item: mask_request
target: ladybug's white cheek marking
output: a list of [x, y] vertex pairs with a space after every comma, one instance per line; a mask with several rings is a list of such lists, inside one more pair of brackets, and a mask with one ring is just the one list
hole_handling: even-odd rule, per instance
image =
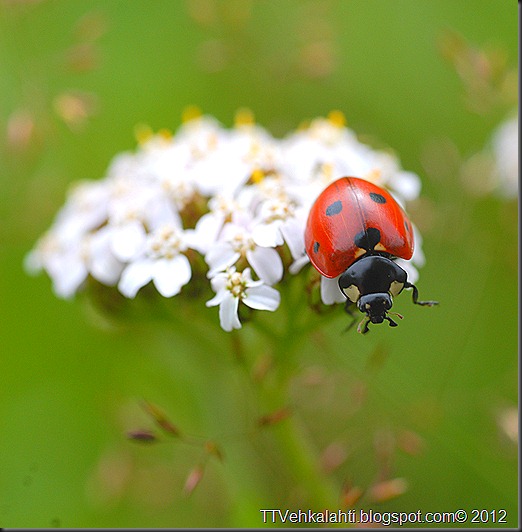
[[354, 303], [355, 303], [359, 300], [360, 296], [360, 292], [357, 286], [355, 285], [350, 285], [350, 286], [342, 290], [348, 299]]
[[393, 297], [397, 296], [402, 290], [405, 284], [395, 280], [391, 283], [389, 291]]
[[375, 245], [374, 250], [379, 251], [387, 252], [386, 251], [386, 249], [383, 244], [379, 242]]

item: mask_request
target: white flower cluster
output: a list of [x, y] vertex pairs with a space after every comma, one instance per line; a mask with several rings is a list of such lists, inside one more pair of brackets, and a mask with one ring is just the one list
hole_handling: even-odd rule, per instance
[[[137, 152], [117, 155], [103, 180], [82, 182], [74, 187], [52, 226], [27, 257], [26, 266], [31, 271], [45, 270], [51, 278], [56, 295], [67, 298], [73, 296], [89, 276], [105, 285], [114, 286], [126, 297], [133, 299], [141, 288], [151, 282], [163, 297], [172, 297], [179, 293], [194, 275], [194, 258], [201, 254], [208, 267], [207, 276], [216, 295], [206, 305], [219, 306], [220, 325], [227, 331], [242, 327], [237, 315], [240, 302], [254, 309], [275, 311], [281, 301], [276, 286], [287, 272], [295, 275], [308, 260], [304, 250], [304, 229], [311, 204], [327, 184], [342, 176], [362, 177], [388, 188], [400, 203], [416, 198], [420, 191], [420, 180], [415, 174], [403, 171], [393, 154], [374, 150], [358, 141], [354, 133], [346, 127], [341, 113], [333, 112], [326, 118], [317, 119], [283, 139], [275, 139], [244, 112], [237, 117], [235, 128], [226, 129], [210, 117], [198, 116], [184, 123], [175, 136], [160, 133], [142, 138]], [[345, 301], [335, 281], [322, 278], [322, 297], [325, 304]], [[423, 262], [420, 235], [417, 235], [416, 253], [411, 261], [419, 267]], [[402, 261], [414, 283], [417, 275], [414, 267]]]

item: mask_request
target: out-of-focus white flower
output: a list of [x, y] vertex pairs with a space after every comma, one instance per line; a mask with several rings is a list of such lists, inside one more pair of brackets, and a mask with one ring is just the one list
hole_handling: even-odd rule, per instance
[[518, 116], [506, 121], [495, 130], [492, 140], [492, 145], [494, 161], [494, 175], [498, 182], [498, 187], [501, 194], [507, 197], [516, 197], [518, 193], [519, 165], [519, 153]]
[[63, 240], [70, 241], [85, 233], [98, 227], [103, 223], [107, 216], [107, 213], [110, 202], [110, 192], [107, 187], [103, 182], [91, 181], [82, 181], [71, 187], [68, 194], [67, 201], [63, 209], [58, 214], [54, 225], [60, 228], [58, 232]]
[[36, 273], [42, 269], [46, 270], [53, 282], [53, 290], [59, 297], [68, 298], [72, 297], [85, 280], [88, 274], [87, 263], [88, 254], [86, 241], [82, 238], [67, 242], [63, 241], [59, 235], [47, 232], [39, 241], [36, 247], [26, 256], [25, 263], [26, 269], [31, 273]]
[[519, 438], [519, 414], [517, 406], [512, 406], [503, 408], [498, 414], [497, 421], [502, 431], [513, 443], [518, 444]]
[[518, 171], [519, 167], [518, 152], [518, 119], [516, 115], [506, 120], [495, 129], [485, 144], [484, 148], [463, 161], [460, 170], [460, 176], [463, 183], [471, 194], [478, 196], [495, 195], [507, 199], [518, 198]]
[[243, 272], [237, 272], [233, 266], [226, 271], [218, 274], [210, 280], [213, 289], [216, 293], [215, 297], [205, 303], [209, 307], [219, 305], [219, 314], [221, 327], [226, 331], [242, 328], [238, 316], [238, 307], [240, 301], [253, 309], [274, 311], [278, 308], [280, 301], [280, 295], [278, 291], [271, 287], [264, 284], [263, 281], [253, 281], [250, 273], [250, 269], [246, 268]]
[[41, 238], [36, 247], [26, 256], [25, 263], [26, 269], [33, 274], [45, 268], [53, 282], [53, 289], [59, 297], [68, 298], [72, 297], [90, 274], [101, 283], [110, 286], [115, 285], [123, 268], [123, 264], [115, 257], [110, 248], [110, 242], [108, 232], [104, 228], [96, 233], [80, 235], [76, 239], [64, 240], [64, 234], [49, 232]]
[[309, 127], [298, 131], [285, 139], [285, 155], [282, 165], [291, 178], [295, 176], [299, 188], [303, 193], [303, 204], [308, 206], [329, 183], [342, 176], [362, 177], [378, 185], [387, 187], [401, 204], [418, 196], [421, 186], [419, 176], [402, 170], [396, 157], [389, 152], [375, 150], [358, 141], [354, 132], [345, 127], [344, 118], [340, 113], [333, 111], [327, 119], [319, 118], [312, 121]]
[[[33, 271], [45, 270], [51, 278], [55, 292], [62, 297], [72, 297], [90, 277], [108, 286], [116, 286], [125, 297], [134, 298], [142, 287], [151, 282], [163, 297], [174, 297], [196, 276], [202, 282], [209, 282], [217, 295], [206, 306], [219, 305], [221, 326], [227, 330], [240, 327], [237, 311], [240, 300], [252, 309], [275, 310], [279, 304], [280, 293], [272, 286], [291, 280], [309, 261], [304, 248], [304, 230], [310, 207], [324, 187], [341, 176], [361, 177], [385, 187], [404, 205], [420, 194], [420, 181], [417, 175], [402, 169], [396, 156], [392, 152], [375, 150], [359, 141], [353, 131], [347, 128], [342, 113], [334, 112], [326, 118], [318, 118], [282, 139], [276, 139], [254, 122], [251, 113], [243, 111], [237, 117], [235, 127], [226, 129], [211, 117], [193, 116], [174, 134], [164, 130], [154, 134], [144, 127], [137, 131], [139, 146], [136, 152], [118, 154], [109, 166], [104, 180], [84, 182], [72, 189], [51, 228], [26, 258], [26, 269]], [[424, 260], [420, 236], [415, 229], [416, 247], [412, 261], [399, 261], [414, 283]], [[335, 280], [321, 279], [321, 298], [327, 305], [346, 301]], [[204, 258], [209, 271], [201, 271], [203, 264], [198, 254]]]

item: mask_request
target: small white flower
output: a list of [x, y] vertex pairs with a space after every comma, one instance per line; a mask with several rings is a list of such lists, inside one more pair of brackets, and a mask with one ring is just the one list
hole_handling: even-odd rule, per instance
[[73, 186], [68, 193], [67, 201], [64, 208], [59, 212], [54, 223], [54, 227], [60, 234], [61, 239], [67, 241], [71, 241], [100, 226], [106, 218], [110, 199], [110, 192], [102, 182], [92, 181], [82, 181]]
[[78, 288], [86, 280], [88, 273], [88, 238], [84, 237], [72, 242], [66, 242], [62, 241], [53, 234], [47, 234], [38, 246], [39, 260], [40, 264], [46, 269], [53, 282], [53, 289], [57, 296], [67, 299], [72, 297]]
[[139, 289], [147, 284], [152, 280], [158, 291], [163, 297], [171, 297], [179, 293], [182, 287], [190, 281], [192, 273], [190, 264], [186, 256], [181, 253], [187, 249], [182, 232], [174, 226], [164, 226], [147, 236], [146, 248], [144, 254], [129, 264], [123, 271], [118, 287], [121, 293], [127, 297], [131, 298], [135, 297]]
[[220, 194], [210, 199], [208, 203], [210, 211], [202, 216], [197, 223], [191, 237], [192, 247], [202, 254], [206, 254], [210, 248], [216, 241], [226, 221], [231, 221], [235, 212], [236, 219], [239, 216], [243, 217], [244, 211], [243, 207], [233, 198]]
[[286, 242], [293, 258], [298, 259], [302, 254], [304, 247], [304, 229], [308, 212], [306, 209], [296, 207], [296, 203], [287, 198], [274, 198], [265, 201], [261, 207], [257, 223], [254, 227], [252, 233], [252, 237], [255, 243], [261, 246], [273, 247], [282, 245]]
[[518, 118], [516, 117], [506, 121], [495, 130], [492, 141], [493, 154], [495, 163], [494, 178], [496, 178], [501, 194], [507, 197], [516, 197], [518, 193], [519, 169], [519, 130]]
[[232, 222], [225, 225], [218, 239], [205, 255], [205, 259], [210, 268], [208, 276], [212, 277], [217, 273], [230, 267], [243, 257], [254, 270], [261, 280], [270, 285], [277, 283], [283, 277], [283, 264], [280, 256], [276, 250], [271, 247], [258, 246], [255, 242], [250, 231], [244, 226]]
[[136, 256], [142, 253], [146, 244], [147, 232], [168, 224], [180, 225], [179, 216], [174, 206], [162, 192], [160, 188], [152, 183], [147, 186], [141, 184], [123, 188], [121, 182], [115, 186], [113, 198], [108, 215], [108, 223], [111, 233], [111, 242], [112, 250], [118, 259], [125, 262], [131, 260]]
[[206, 303], [207, 307], [219, 305], [219, 314], [221, 327], [226, 331], [242, 328], [238, 316], [238, 307], [240, 301], [253, 309], [274, 311], [278, 308], [280, 301], [280, 295], [278, 291], [271, 287], [264, 284], [263, 281], [253, 281], [250, 273], [250, 269], [246, 269], [242, 272], [237, 272], [235, 268], [231, 267], [224, 272], [218, 274], [210, 280], [213, 289], [216, 293], [215, 297]]

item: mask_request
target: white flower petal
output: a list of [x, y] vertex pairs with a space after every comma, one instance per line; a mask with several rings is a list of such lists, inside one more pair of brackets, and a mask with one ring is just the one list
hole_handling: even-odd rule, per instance
[[269, 286], [263, 285], [262, 286], [258, 286], [247, 289], [246, 296], [243, 301], [246, 305], [254, 309], [274, 311], [278, 308], [280, 301], [280, 293], [275, 289]]
[[215, 297], [210, 300], [206, 302], [206, 306], [209, 307], [216, 306], [220, 304], [230, 293], [226, 290], [222, 290], [217, 293]]
[[117, 258], [125, 262], [130, 260], [142, 252], [145, 246], [146, 238], [146, 232], [140, 221], [132, 221], [121, 226], [117, 226], [112, 229], [112, 249]]
[[57, 296], [67, 299], [73, 296], [81, 284], [83, 283], [87, 276], [87, 269], [85, 263], [80, 260], [66, 260], [65, 257], [62, 257], [63, 262], [59, 272], [57, 270], [54, 275], [51, 275], [53, 282], [53, 289]]
[[178, 255], [172, 259], [159, 259], [154, 265], [153, 281], [159, 293], [165, 297], [171, 297], [177, 294], [185, 284], [189, 282], [192, 274], [190, 264], [187, 258], [183, 255]]
[[419, 196], [421, 189], [421, 183], [419, 177], [413, 172], [402, 171], [395, 174], [392, 184], [393, 190], [404, 200], [408, 201], [416, 198]]
[[172, 225], [178, 229], [182, 228], [181, 220], [177, 212], [172, 205], [172, 203], [168, 201], [166, 197], [160, 196], [154, 201], [150, 201], [150, 207], [147, 211], [147, 224], [150, 230], [158, 229], [166, 225]]
[[194, 229], [190, 233], [190, 245], [202, 254], [207, 253], [212, 246], [217, 241], [219, 233], [223, 227], [224, 219], [224, 215], [220, 212], [215, 213], [211, 212], [202, 216], [197, 223]]
[[219, 311], [220, 322], [221, 326], [224, 330], [228, 332], [234, 329], [238, 329], [242, 327], [237, 314], [239, 301], [238, 298], [234, 297], [228, 292], [226, 296], [222, 300], [220, 304]]
[[308, 255], [304, 254], [296, 259], [289, 267], [289, 272], [294, 275], [298, 273], [304, 266], [310, 262]]
[[89, 270], [92, 276], [100, 282], [109, 286], [115, 285], [119, 278], [125, 265], [116, 258], [111, 249], [111, 233], [109, 227], [104, 227], [92, 236], [90, 240], [90, 255]]
[[415, 246], [413, 255], [410, 261], [417, 267], [423, 267], [425, 263], [425, 256], [422, 247], [422, 238], [416, 226], [412, 223], [414, 234], [414, 238]]
[[269, 247], [274, 247], [283, 245], [284, 241], [280, 231], [281, 223], [281, 219], [267, 224], [263, 223], [255, 226], [252, 231], [252, 238], [258, 246]]
[[516, 116], [502, 123], [495, 131], [491, 142], [495, 164], [495, 169], [492, 177], [497, 179], [500, 192], [503, 196], [512, 198], [518, 196], [519, 176], [519, 128], [518, 117]]
[[342, 303], [346, 301], [346, 297], [344, 295], [341, 291], [338, 284], [338, 277], [331, 279], [321, 276], [321, 298], [324, 304], [329, 305], [336, 303]]
[[408, 282], [415, 284], [419, 277], [418, 271], [415, 267], [412, 262], [401, 259], [397, 259], [396, 262], [398, 266], [405, 270], [408, 276]]
[[44, 267], [42, 254], [38, 248], [35, 248], [25, 255], [23, 264], [26, 272], [31, 275], [35, 275], [41, 272]]
[[216, 273], [222, 271], [236, 263], [241, 256], [239, 252], [235, 252], [229, 244], [221, 242], [219, 242], [211, 248], [205, 256], [205, 260], [209, 266], [210, 269], [208, 273], [208, 277], [212, 277]]
[[241, 272], [240, 272], [242, 276], [246, 283], [246, 288], [248, 288], [260, 286], [265, 284], [264, 281], [260, 280], [254, 281], [252, 278], [251, 273], [251, 269], [249, 268], [244, 268], [246, 269]]
[[105, 254], [99, 255], [92, 259], [89, 269], [92, 276], [94, 278], [103, 284], [110, 286], [114, 286], [117, 282], [121, 274], [124, 267], [124, 264], [115, 257], [108, 249]]
[[229, 278], [229, 273], [234, 273], [236, 268], [232, 267], [225, 272], [221, 272], [217, 274], [211, 278], [211, 285], [213, 290], [217, 293], [224, 290]]
[[276, 250], [272, 248], [257, 247], [253, 250], [249, 250], [246, 254], [246, 258], [260, 279], [266, 283], [271, 285], [280, 281], [283, 275], [283, 264], [281, 258]]
[[304, 237], [305, 227], [306, 221], [294, 218], [289, 220], [281, 227], [281, 231], [290, 251], [292, 256], [295, 260], [302, 256], [305, 248]]
[[149, 259], [142, 259], [128, 265], [123, 272], [118, 287], [119, 291], [125, 296], [129, 298], [134, 298], [140, 288], [146, 285], [152, 279], [153, 271], [153, 262]]

